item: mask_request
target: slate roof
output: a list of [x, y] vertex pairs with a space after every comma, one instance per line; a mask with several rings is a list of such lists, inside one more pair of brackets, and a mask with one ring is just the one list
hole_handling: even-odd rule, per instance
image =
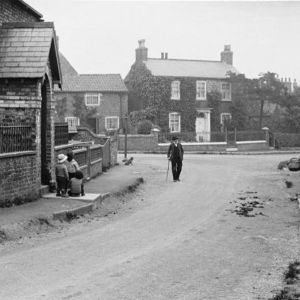
[[144, 63], [154, 76], [163, 76], [186, 77], [208, 78], [217, 79], [225, 79], [228, 72], [239, 73], [233, 66], [220, 61], [191, 60], [175, 59], [164, 59], [148, 58]]
[[24, 1], [22, 0], [16, 0], [19, 4], [29, 11], [30, 11], [30, 13], [34, 15], [40, 19], [44, 16], [43, 15], [37, 11]]
[[120, 75], [121, 74], [81, 74], [77, 76], [63, 76], [62, 92], [67, 92], [65, 91], [72, 92], [122, 92], [127, 93], [128, 91]]
[[59, 83], [61, 79], [60, 67], [53, 22], [35, 22], [33, 23], [4, 23], [0, 29], [0, 78], [40, 78], [44, 76], [49, 59], [50, 61], [53, 81]]
[[68, 76], [74, 76], [78, 75], [77, 71], [74, 68], [60, 51], [59, 55], [60, 59], [61, 71], [63, 77]]

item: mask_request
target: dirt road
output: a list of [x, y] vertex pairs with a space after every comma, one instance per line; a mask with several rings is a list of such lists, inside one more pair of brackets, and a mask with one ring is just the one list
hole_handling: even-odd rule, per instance
[[127, 195], [121, 202], [113, 199], [106, 200], [113, 202], [103, 204], [106, 209], [111, 205], [111, 213], [101, 218], [99, 212], [87, 219], [76, 220], [66, 229], [29, 240], [24, 240], [18, 245], [8, 249], [2, 248], [0, 259], [0, 280], [1, 284], [0, 299], [99, 299], [103, 300], [118, 299], [226, 299], [230, 300], [269, 299], [281, 286], [283, 273], [288, 263], [299, 257], [299, 232], [300, 216], [296, 203], [289, 200], [288, 192], [283, 181], [283, 175], [276, 168], [278, 162], [290, 156], [237, 156], [185, 155], [181, 183], [173, 183], [169, 173], [169, 181], [165, 183], [167, 162], [165, 155], [135, 155], [133, 170], [144, 177], [145, 182], [134, 195]]

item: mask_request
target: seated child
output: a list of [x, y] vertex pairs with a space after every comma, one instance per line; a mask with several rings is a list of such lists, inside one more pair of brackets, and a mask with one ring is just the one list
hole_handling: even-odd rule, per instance
[[77, 170], [74, 177], [70, 179], [69, 184], [69, 192], [68, 192], [70, 196], [80, 196], [80, 193], [83, 197], [85, 195], [84, 190], [83, 177], [83, 173], [79, 170]]

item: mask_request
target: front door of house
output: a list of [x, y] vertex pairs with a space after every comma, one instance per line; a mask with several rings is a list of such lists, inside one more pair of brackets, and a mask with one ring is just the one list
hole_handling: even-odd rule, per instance
[[210, 111], [198, 111], [198, 113], [196, 119], [195, 127], [196, 135], [196, 140], [199, 142], [209, 142], [210, 140]]

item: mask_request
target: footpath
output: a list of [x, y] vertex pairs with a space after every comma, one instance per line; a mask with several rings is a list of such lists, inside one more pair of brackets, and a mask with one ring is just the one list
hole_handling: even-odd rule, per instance
[[38, 200], [18, 206], [14, 206], [9, 208], [0, 208], [0, 236], [3, 229], [8, 229], [18, 225], [16, 224], [26, 224], [32, 220], [40, 219], [41, 220], [46, 220], [57, 219], [62, 220], [75, 215], [81, 215], [89, 212], [96, 208], [100, 204], [102, 200], [109, 196], [133, 190], [143, 181], [141, 174], [137, 173], [131, 166], [117, 165], [93, 179], [85, 183], [85, 196], [64, 198], [62, 197], [56, 197], [56, 193], [46, 193]]

